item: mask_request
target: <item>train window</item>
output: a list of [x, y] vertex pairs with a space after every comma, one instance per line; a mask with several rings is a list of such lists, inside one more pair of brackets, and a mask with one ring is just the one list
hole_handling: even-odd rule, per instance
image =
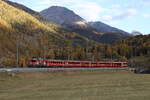
[[31, 62], [36, 62], [38, 60], [31, 60]]
[[121, 65], [121, 63], [117, 63], [117, 65]]
[[108, 64], [106, 63], [99, 63], [103, 65]]
[[68, 64], [72, 64], [72, 62], [68, 62]]
[[54, 62], [57, 64], [59, 64], [59, 62]]
[[98, 64], [96, 63], [91, 63], [94, 64]]
[[87, 62], [85, 63], [83, 64], [90, 64]]
[[54, 62], [54, 64], [58, 64], [58, 62]]
[[57, 62], [60, 64], [62, 64], [62, 62]]
[[55, 62], [53, 61], [50, 63], [55, 64]]
[[68, 64], [80, 64], [80, 62], [68, 62]]

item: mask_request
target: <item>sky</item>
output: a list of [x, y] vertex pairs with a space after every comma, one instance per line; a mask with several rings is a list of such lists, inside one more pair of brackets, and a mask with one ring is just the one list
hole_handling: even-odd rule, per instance
[[150, 0], [10, 0], [12, 1], [20, 3], [38, 12], [50, 7], [51, 6], [59, 6], [66, 7], [71, 10], [72, 10], [77, 14], [88, 21], [100, 21], [117, 28], [119, 28], [128, 32], [130, 32], [135, 31], [133, 30], [139, 31], [144, 34], [149, 34], [150, 32], [150, 26], [149, 28], [150, 20]]

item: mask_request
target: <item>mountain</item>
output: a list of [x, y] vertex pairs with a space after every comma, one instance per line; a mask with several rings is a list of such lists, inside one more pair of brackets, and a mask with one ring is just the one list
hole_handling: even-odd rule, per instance
[[42, 16], [43, 16], [49, 20], [55, 22], [57, 24], [59, 24], [63, 26], [68, 25], [78, 25], [85, 26], [86, 28], [87, 24], [86, 21], [82, 18], [76, 14], [72, 11], [64, 7], [54, 6], [51, 7], [40, 12]]
[[99, 37], [100, 35], [97, 31], [96, 33], [96, 29], [93, 28], [88, 25], [88, 22], [76, 14], [72, 11], [64, 7], [54, 6], [51, 7], [40, 12], [40, 13], [42, 16], [50, 21], [51, 21], [64, 27], [65, 28], [66, 28], [72, 32], [74, 32], [78, 33], [83, 36], [88, 37], [88, 38], [93, 40], [95, 41], [99, 41]]
[[43, 37], [46, 41], [52, 41], [49, 43], [52, 45], [57, 45], [55, 44], [63, 45], [59, 43], [62, 42], [64, 42], [65, 44], [66, 41], [64, 37], [51, 28], [45, 25], [31, 15], [23, 11], [13, 7], [14, 6], [9, 5], [3, 1], [0, 1], [0, 8], [1, 6], [0, 13], [0, 33], [1, 37], [0, 42], [1, 49], [0, 51], [2, 51], [1, 53], [5, 55], [5, 58], [7, 55], [10, 56], [10, 54], [14, 57], [15, 50], [17, 41], [19, 41], [22, 48], [22, 49], [27, 50], [23, 53], [26, 54], [27, 52], [30, 54], [32, 50], [34, 53], [34, 49], [39, 49], [43, 47], [44, 45], [41, 46], [41, 44], [45, 42], [45, 41], [42, 41]]
[[[114, 56], [118, 56], [119, 58], [121, 54], [122, 57], [133, 55], [134, 53], [129, 55], [131, 52], [136, 50], [137, 55], [145, 55], [150, 54], [149, 51], [149, 36], [145, 36], [144, 38], [140, 38], [143, 36], [137, 36], [137, 37], [132, 39], [132, 38], [125, 40], [123, 40], [115, 45], [107, 45], [98, 43], [94, 41], [95, 35], [96, 33], [97, 35], [97, 39], [101, 39], [99, 41], [106, 43], [115, 42], [113, 41], [119, 40], [118, 35], [122, 35], [122, 34], [107, 32], [100, 32], [94, 28], [90, 26], [88, 22], [83, 21], [84, 23], [85, 24], [77, 23], [76, 23], [72, 25], [73, 29], [75, 29], [75, 25], [79, 30], [82, 30], [83, 32], [87, 31], [86, 35], [83, 35], [83, 34], [70, 31], [72, 29], [70, 28], [64, 28], [60, 25], [55, 24], [42, 17], [39, 13], [32, 10], [24, 6], [20, 6], [20, 4], [8, 1], [2, 0], [0, 0], [0, 53], [0, 66], [3, 65], [7, 65], [5, 66], [11, 65], [11, 66], [16, 64], [16, 56], [17, 50], [19, 53], [19, 61], [21, 65], [22, 63], [20, 62], [24, 62], [28, 60], [29, 58], [34, 57], [47, 57], [53, 59], [72, 59], [81, 60], [91, 59], [94, 55], [96, 59], [101, 60], [101, 58], [106, 57], [112, 57], [112, 55], [110, 51], [114, 51], [113, 57]], [[88, 50], [89, 55], [87, 55], [87, 48]], [[35, 15], [33, 12], [36, 12], [36, 17]], [[88, 45], [90, 47], [84, 47]], [[87, 37], [91, 38], [92, 39], [88, 39]], [[92, 38], [92, 35], [90, 34], [94, 34]], [[24, 9], [28, 9], [27, 11]], [[92, 33], [88, 33], [90, 31]], [[131, 46], [133, 46], [132, 50]], [[120, 52], [120, 50], [122, 51], [124, 52]], [[114, 49], [112, 50], [109, 49]]]
[[101, 42], [104, 43], [109, 43], [107, 44], [111, 43], [115, 43], [117, 39], [118, 40], [119, 40], [129, 37], [133, 36], [132, 35], [124, 31], [114, 27], [112, 27], [106, 24], [99, 21], [95, 22], [89, 22], [89, 25], [94, 28], [97, 29], [98, 32], [102, 32], [103, 35], [101, 37]]
[[90, 26], [96, 28], [99, 32], [108, 33], [109, 32], [114, 33], [118, 33], [127, 35], [130, 34], [126, 32], [117, 28], [113, 27], [110, 26], [106, 24], [99, 21], [95, 22], [88, 22]]
[[35, 11], [30, 9], [23, 5], [18, 3], [7, 0], [1, 0], [3, 1], [10, 5], [14, 7], [22, 10], [28, 13], [35, 15], [39, 15], [39, 13]]
[[134, 32], [133, 30], [131, 34], [134, 36], [141, 35], [143, 35], [141, 32], [134, 30]]
[[100, 22], [89, 22], [89, 23], [84, 19], [78, 15], [76, 14], [72, 11], [64, 7], [57, 6], [53, 6], [51, 7], [40, 12], [40, 13], [44, 18], [48, 19], [48, 20], [60, 25], [68, 29], [73, 32], [79, 33], [81, 35], [98, 42], [109, 44], [111, 44], [117, 41], [118, 40], [122, 39], [129, 36], [129, 34], [128, 33], [123, 31]]
[[1, 0], [3, 1], [9, 5], [10, 5], [25, 12], [31, 15], [37, 19], [42, 23], [48, 26], [50, 26], [50, 27], [55, 29], [57, 26], [57, 28], [61, 28], [61, 27], [47, 20], [38, 13], [40, 12], [37, 12], [21, 4], [7, 0]]
[[96, 43], [95, 41], [87, 39], [86, 37], [80, 35], [68, 30], [69, 29], [64, 28], [59, 25], [52, 22], [43, 17], [37, 12], [21, 4], [7, 0], [4, 0], [6, 3], [25, 12], [31, 15], [35, 18], [40, 22], [43, 24], [44, 24], [48, 27], [49, 27], [58, 33], [58, 34], [63, 35], [63, 36], [67, 41], [67, 39], [71, 41], [74, 46], [84, 46], [88, 43], [90, 45], [92, 45]]
[[11, 62], [11, 65], [15, 65], [15, 63], [17, 48], [19, 49], [19, 55], [21, 59], [18, 60], [20, 60], [25, 59], [23, 60], [28, 60], [28, 58], [35, 57], [42, 57], [46, 56], [50, 57], [50, 58], [54, 56], [54, 54], [56, 55], [57, 48], [70, 48], [78, 46], [78, 47], [83, 46], [84, 46], [88, 43], [89, 44], [95, 44], [95, 42], [90, 40], [85, 37], [81, 36], [80, 35], [66, 30], [58, 25], [57, 25], [45, 20], [43, 21], [44, 17], [43, 19], [41, 15], [42, 20], [41, 20], [34, 16], [30, 9], [23, 6], [23, 8], [28, 9], [28, 12], [24, 11], [21, 6], [17, 7], [17, 5], [21, 5], [19, 4], [11, 2], [0, 0], [0, 53], [0, 64], [9, 65]]

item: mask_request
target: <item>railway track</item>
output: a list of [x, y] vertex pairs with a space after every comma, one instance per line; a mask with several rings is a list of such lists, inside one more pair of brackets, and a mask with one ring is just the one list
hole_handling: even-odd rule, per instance
[[32, 71], [71, 71], [86, 70], [128, 70], [128, 67], [121, 68], [117, 68], [109, 67], [110, 68], [106, 67], [101, 67], [103, 68], [0, 68], [0, 72], [17, 72]]

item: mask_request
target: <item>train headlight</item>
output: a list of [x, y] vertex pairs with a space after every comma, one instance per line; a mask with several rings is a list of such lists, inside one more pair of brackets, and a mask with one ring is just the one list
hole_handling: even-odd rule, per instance
[[44, 62], [43, 65], [46, 65], [46, 62]]
[[39, 63], [40, 62], [36, 62], [37, 66]]

